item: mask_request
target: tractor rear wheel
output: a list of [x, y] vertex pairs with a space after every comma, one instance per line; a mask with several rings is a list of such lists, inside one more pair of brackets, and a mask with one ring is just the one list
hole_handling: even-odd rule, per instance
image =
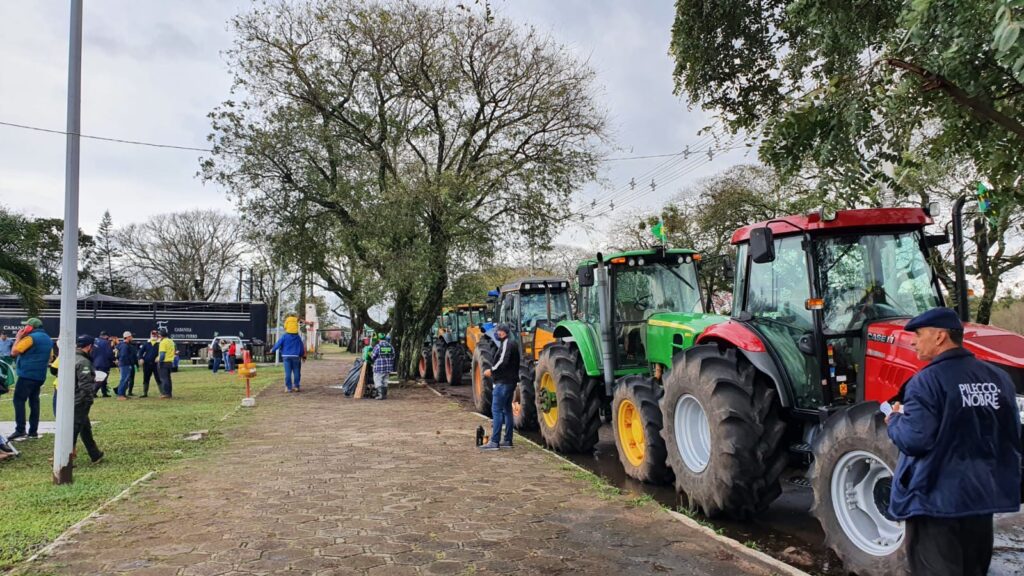
[[535, 379], [536, 404], [540, 430], [547, 446], [561, 452], [570, 453], [591, 453], [598, 441], [598, 431], [601, 425], [600, 409], [602, 400], [602, 388], [597, 380], [588, 378], [584, 370], [578, 351], [562, 340], [558, 340], [544, 348], [537, 366]]
[[887, 518], [890, 493], [899, 453], [888, 437], [884, 420], [876, 402], [865, 402], [834, 414], [826, 422], [813, 445], [814, 463], [812, 473], [814, 496], [813, 514], [819, 521], [825, 534], [825, 542], [843, 562], [845, 570], [858, 574], [901, 575], [906, 573], [908, 566], [903, 523]]
[[464, 348], [458, 344], [448, 346], [445, 357], [445, 365], [446, 379], [449, 384], [453, 386], [461, 384], [466, 362], [466, 353]]
[[745, 518], [762, 511], [781, 494], [780, 477], [787, 463], [783, 440], [785, 425], [781, 418], [777, 393], [771, 383], [733, 349], [721, 350], [717, 344], [695, 346], [685, 351], [666, 379], [663, 405], [664, 427], [662, 433], [666, 443], [668, 462], [674, 473], [676, 490], [687, 495], [691, 508], [700, 509], [708, 518], [724, 514], [739, 518]]
[[441, 383], [447, 383], [445, 367], [445, 360], [446, 346], [443, 340], [438, 339], [431, 347], [431, 357], [432, 371], [436, 382]]
[[473, 356], [471, 365], [472, 395], [475, 409], [479, 413], [489, 417], [491, 413], [493, 390], [493, 379], [482, 376], [484, 372], [490, 369], [493, 363], [495, 348], [493, 342], [487, 338], [481, 338], [476, 347]]
[[662, 415], [659, 405], [662, 391], [649, 376], [631, 375], [623, 378], [617, 384], [611, 405], [612, 423], [619, 458], [627, 475], [640, 481], [658, 484], [665, 484], [671, 476], [666, 461], [666, 450], [664, 440], [661, 435]]
[[535, 362], [525, 358], [520, 364], [518, 385], [513, 395], [512, 411], [515, 428], [524, 431], [535, 431], [538, 426], [534, 384], [535, 370]]
[[418, 366], [418, 374], [421, 379], [429, 381], [432, 380], [433, 374], [431, 357], [431, 348], [426, 345], [422, 348]]

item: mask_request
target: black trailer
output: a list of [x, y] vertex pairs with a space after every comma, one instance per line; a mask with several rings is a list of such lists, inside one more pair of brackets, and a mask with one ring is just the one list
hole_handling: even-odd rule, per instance
[[[120, 337], [124, 331], [131, 331], [137, 339], [147, 339], [151, 330], [165, 327], [178, 346], [180, 358], [184, 360], [195, 355], [216, 336], [238, 336], [247, 347], [263, 346], [267, 331], [267, 304], [257, 302], [155, 301], [132, 300], [100, 295], [91, 295], [77, 300], [77, 332], [97, 335], [104, 330], [111, 336]], [[0, 329], [13, 336], [27, 317], [27, 312], [20, 300], [14, 296], [0, 295]], [[38, 315], [48, 333], [55, 338], [59, 335], [60, 296], [46, 296], [44, 300], [45, 304]]]

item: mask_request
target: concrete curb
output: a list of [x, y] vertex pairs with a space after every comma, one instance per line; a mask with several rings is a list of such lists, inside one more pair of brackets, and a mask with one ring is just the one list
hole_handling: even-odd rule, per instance
[[54, 540], [24, 561], [17, 567], [5, 573], [11, 576], [19, 574], [28, 569], [28, 565], [37, 559], [48, 554], [57, 547], [66, 542], [81, 531], [86, 525], [100, 517], [102, 511], [111, 505], [125, 498], [135, 486], [152, 478], [157, 472], [151, 471], [134, 481], [120, 493], [105, 502], [84, 518], [74, 524], [62, 533]]
[[[719, 534], [685, 515], [666, 508], [659, 507], [673, 519], [699, 531], [705, 536], [721, 544], [740, 556], [745, 556], [753, 560], [766, 564], [776, 571], [781, 575], [790, 576], [810, 576], [810, 574], [783, 562], [763, 552], [748, 547], [734, 539]], [[595, 474], [561, 455], [544, 447], [530, 439], [516, 433], [518, 439], [526, 442], [574, 468], [591, 476]], [[447, 397], [428, 383], [422, 384], [441, 398]], [[482, 419], [490, 422], [492, 419], [477, 412], [469, 412]], [[458, 403], [453, 401], [457, 406], [462, 407]]]

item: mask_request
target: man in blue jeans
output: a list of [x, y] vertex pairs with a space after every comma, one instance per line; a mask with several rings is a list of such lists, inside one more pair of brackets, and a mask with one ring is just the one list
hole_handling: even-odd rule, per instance
[[[16, 371], [18, 378], [13, 396], [16, 426], [14, 433], [7, 439], [18, 440], [26, 438], [37, 439], [40, 414], [40, 391], [46, 377], [53, 341], [43, 328], [42, 322], [37, 318], [29, 318], [23, 325], [16, 338], [12, 353], [16, 360]], [[27, 434], [25, 407], [27, 401], [29, 410]]]
[[134, 385], [135, 367], [138, 361], [138, 350], [132, 343], [133, 337], [130, 331], [123, 332], [123, 340], [117, 345], [117, 359], [120, 375], [119, 385], [116, 390], [116, 395], [119, 400], [127, 400], [128, 396], [133, 395], [132, 390]]
[[280, 350], [285, 372], [285, 386], [287, 392], [300, 392], [301, 376], [301, 364], [306, 358], [305, 345], [298, 333], [298, 320], [290, 317], [285, 321], [286, 332], [274, 345], [270, 352], [271, 356]]
[[[520, 356], [518, 345], [510, 338], [511, 328], [506, 324], [500, 324], [496, 329], [495, 333], [499, 341], [495, 362], [491, 368], [485, 371], [483, 375], [493, 379], [494, 384], [492, 399], [492, 433], [489, 442], [481, 446], [481, 450], [497, 450], [501, 448], [512, 448], [513, 426], [512, 405], [513, 393], [519, 377]], [[506, 426], [504, 440], [499, 442], [502, 425]]]

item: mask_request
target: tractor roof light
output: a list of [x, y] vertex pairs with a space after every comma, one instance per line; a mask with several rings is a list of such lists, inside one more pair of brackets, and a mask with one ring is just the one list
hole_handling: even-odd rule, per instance
[[613, 264], [622, 264], [626, 262], [626, 258], [624, 257], [616, 257], [618, 258], [614, 258], [609, 261]]
[[700, 262], [702, 257], [701, 256], [699, 253], [696, 253], [692, 255], [692, 258], [694, 262]]
[[677, 261], [680, 265], [681, 264], [685, 262], [685, 258], [681, 255], [679, 257], [678, 255]]
[[645, 262], [643, 258], [641, 257], [639, 258], [638, 259], [638, 265], [643, 266]]
[[568, 288], [568, 283], [566, 282], [561, 282], [560, 286], [564, 289], [567, 288]]
[[628, 265], [631, 266], [635, 266], [636, 264], [636, 260], [632, 258], [631, 257], [628, 261]]
[[524, 285], [524, 289], [528, 290], [532, 288], [532, 285], [528, 283]]
[[822, 310], [825, 304], [825, 300], [821, 298], [810, 298], [805, 301], [805, 309], [810, 310]]

